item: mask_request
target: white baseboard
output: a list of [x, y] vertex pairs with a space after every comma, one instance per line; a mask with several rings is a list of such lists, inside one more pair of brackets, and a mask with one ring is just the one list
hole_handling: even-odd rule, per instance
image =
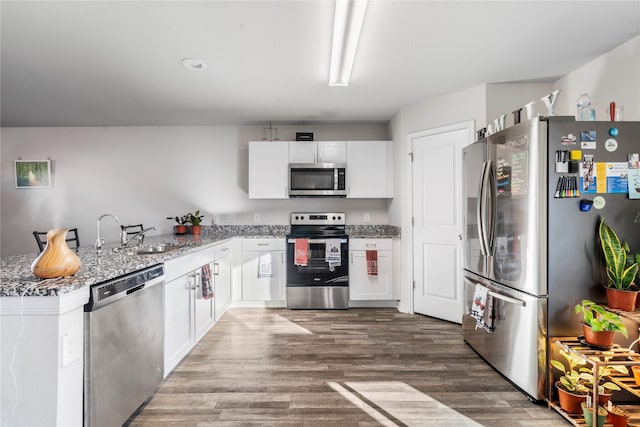
[[398, 308], [398, 300], [349, 300], [349, 308]]
[[276, 301], [234, 301], [231, 305], [232, 308], [286, 308], [286, 301], [282, 300], [278, 300]]

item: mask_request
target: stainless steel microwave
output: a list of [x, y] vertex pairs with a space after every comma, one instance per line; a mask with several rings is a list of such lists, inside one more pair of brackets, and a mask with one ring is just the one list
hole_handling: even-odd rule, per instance
[[289, 166], [289, 196], [294, 197], [346, 197], [347, 193], [346, 188], [346, 165], [337, 163], [291, 163]]

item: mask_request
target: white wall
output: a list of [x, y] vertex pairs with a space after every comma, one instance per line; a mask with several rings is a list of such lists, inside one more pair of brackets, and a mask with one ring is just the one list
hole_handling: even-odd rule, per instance
[[[346, 211], [348, 224], [362, 224], [364, 211], [370, 213], [372, 223], [387, 224], [387, 201], [381, 200], [311, 199], [272, 200], [248, 200], [248, 141], [261, 139], [263, 126], [157, 126], [142, 127], [2, 128], [0, 143], [2, 186], [1, 203], [1, 256], [37, 251], [32, 231], [63, 227], [78, 227], [82, 246], [92, 245], [96, 237], [96, 220], [103, 212], [119, 216], [121, 223], [142, 223], [146, 226], [159, 226], [158, 234], [170, 233], [174, 224], [165, 217], [179, 215], [198, 209], [207, 214], [204, 224], [210, 224], [216, 214], [222, 223], [228, 223], [226, 214], [235, 214], [237, 224], [253, 224], [253, 213], [261, 213], [261, 224], [288, 224], [290, 211], [333, 210]], [[387, 124], [365, 125], [276, 126], [281, 140], [295, 139], [295, 131], [312, 131], [316, 140], [389, 140]], [[53, 189], [15, 189], [14, 161], [18, 159], [51, 159], [53, 163]], [[108, 241], [117, 241], [119, 227], [107, 218], [102, 221], [101, 230]]]
[[625, 120], [640, 120], [640, 51], [640, 35], [599, 58], [570, 73], [553, 83], [513, 83], [481, 85], [405, 107], [395, 115], [390, 124], [394, 145], [395, 165], [394, 174], [395, 196], [389, 207], [389, 224], [402, 226], [401, 272], [393, 280], [401, 280], [401, 291], [400, 310], [411, 311], [410, 300], [411, 284], [411, 210], [409, 189], [411, 170], [407, 154], [407, 138], [410, 133], [468, 120], [475, 120], [475, 130], [480, 129], [503, 113], [508, 115], [507, 127], [513, 123], [511, 112], [531, 101], [536, 101], [535, 114], [546, 115], [546, 109], [539, 98], [557, 89], [561, 90], [556, 106], [556, 115], [575, 115], [577, 97], [587, 90], [592, 96], [599, 120], [608, 120], [605, 111], [611, 100], [625, 107]]
[[389, 215], [390, 224], [402, 226], [401, 252], [393, 255], [401, 257], [400, 263], [401, 267], [395, 274], [394, 281], [401, 281], [400, 309], [405, 312], [412, 311], [410, 304], [410, 286], [412, 262], [410, 257], [411, 251], [411, 218], [410, 193], [411, 165], [409, 159], [407, 147], [407, 136], [411, 133], [469, 120], [474, 120], [476, 129], [484, 127], [486, 120], [485, 106], [486, 92], [486, 85], [481, 85], [445, 96], [429, 100], [404, 108], [395, 116], [391, 122], [392, 137], [394, 142], [394, 187], [394, 199], [390, 202]]
[[602, 56], [592, 61], [554, 82], [553, 88], [562, 90], [558, 103], [558, 115], [576, 115], [576, 101], [580, 94], [587, 92], [592, 96], [592, 106], [596, 109], [596, 120], [610, 120], [607, 111], [610, 102], [614, 101], [625, 108], [624, 121], [640, 121], [640, 35], [632, 39]]

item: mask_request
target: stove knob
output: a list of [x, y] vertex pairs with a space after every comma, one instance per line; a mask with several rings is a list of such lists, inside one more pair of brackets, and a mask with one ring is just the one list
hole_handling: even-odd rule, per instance
[[302, 216], [304, 215], [300, 216], [300, 220], [304, 220], [304, 216]]
[[338, 220], [341, 220], [341, 216], [338, 216]]
[[334, 216], [331, 218], [335, 221], [336, 220], [336, 216]]

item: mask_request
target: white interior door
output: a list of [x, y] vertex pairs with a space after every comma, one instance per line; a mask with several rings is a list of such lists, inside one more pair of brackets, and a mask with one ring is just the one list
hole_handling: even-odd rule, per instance
[[414, 312], [431, 316], [458, 323], [462, 321], [463, 285], [461, 270], [462, 266], [462, 211], [461, 180], [462, 148], [471, 142], [473, 131], [473, 123], [469, 122], [426, 131], [410, 135], [411, 149], [413, 154], [412, 173], [413, 235], [413, 271], [414, 289], [413, 298]]

